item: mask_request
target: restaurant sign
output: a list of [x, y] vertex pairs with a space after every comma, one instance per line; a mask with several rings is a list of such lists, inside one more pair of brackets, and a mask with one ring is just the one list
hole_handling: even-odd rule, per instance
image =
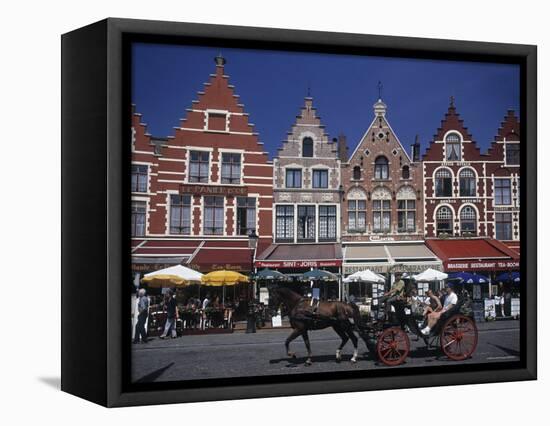
[[270, 261], [258, 260], [254, 263], [256, 267], [269, 268], [308, 268], [333, 267], [337, 267], [342, 265], [342, 260], [315, 260], [293, 261]]
[[441, 271], [443, 265], [439, 262], [433, 262], [431, 263], [407, 263], [403, 264], [377, 263], [367, 263], [345, 264], [343, 268], [343, 273], [346, 275], [361, 271], [368, 269], [376, 273], [394, 273], [398, 272], [405, 273], [414, 273], [414, 274], [422, 272], [429, 268]]
[[203, 195], [211, 195], [234, 196], [244, 196], [248, 194], [248, 187], [244, 186], [213, 185], [189, 184], [180, 184], [180, 193], [184, 194]]
[[451, 261], [445, 263], [445, 271], [449, 272], [466, 271], [493, 271], [502, 270], [519, 269], [519, 261], [509, 260], [511, 261], [457, 261], [455, 262]]
[[245, 265], [241, 264], [219, 263], [206, 264], [191, 264], [185, 265], [193, 269], [202, 272], [208, 272], [220, 270], [228, 270], [240, 272], [246, 271], [250, 271], [250, 266], [246, 267]]
[[166, 268], [171, 267], [175, 265], [174, 263], [132, 263], [131, 268], [132, 272], [139, 272], [146, 273], [155, 271]]

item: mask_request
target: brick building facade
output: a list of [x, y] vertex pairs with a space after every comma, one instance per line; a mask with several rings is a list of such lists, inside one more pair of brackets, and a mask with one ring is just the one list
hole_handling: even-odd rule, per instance
[[452, 98], [447, 113], [423, 158], [424, 201], [425, 205], [425, 237], [488, 237], [503, 240], [519, 240], [519, 122], [513, 112], [509, 112], [488, 152], [482, 154], [457, 111]]
[[[518, 118], [509, 110], [487, 154], [481, 153], [458, 113], [452, 99], [444, 118], [421, 161], [419, 141], [413, 143], [411, 156], [398, 139], [387, 118], [387, 106], [380, 98], [374, 105], [374, 118], [348, 160], [345, 137], [330, 140], [310, 97], [306, 97], [303, 105], [272, 164], [225, 72], [225, 59], [217, 56], [215, 70], [171, 137], [155, 137], [149, 134], [140, 114], [132, 111], [132, 251], [133, 271], [137, 274], [180, 263], [204, 272], [219, 269], [250, 271], [255, 256], [255, 266], [281, 269], [286, 273], [300, 273], [313, 267], [324, 268], [346, 275], [367, 268], [393, 277], [395, 272], [419, 273], [428, 267], [439, 269], [454, 264], [453, 247], [466, 247], [473, 238], [502, 240], [519, 255], [520, 185], [519, 161], [520, 131]], [[497, 244], [504, 258], [513, 259], [501, 267], [497, 265], [491, 271], [517, 268], [517, 258]], [[326, 297], [345, 297], [350, 290], [339, 282], [337, 288], [326, 288]], [[253, 230], [259, 237], [257, 252], [248, 248], [248, 236]], [[456, 239], [443, 247], [438, 237]], [[490, 250], [480, 242], [480, 259]], [[424, 238], [430, 239], [433, 245], [424, 246]]]
[[273, 224], [274, 242], [279, 243], [304, 243], [337, 242], [340, 237], [340, 162], [337, 142], [330, 140], [313, 105], [313, 98], [306, 97], [305, 102], [291, 129], [273, 161], [274, 169], [274, 220]]
[[250, 270], [252, 258], [248, 243], [248, 234], [254, 230], [259, 237], [259, 247], [265, 247], [272, 239], [271, 229], [273, 196], [273, 167], [238, 97], [224, 72], [225, 59], [217, 56], [215, 71], [187, 112], [179, 127], [175, 128], [174, 135], [163, 139], [149, 136], [139, 114], [133, 115], [132, 208], [133, 262], [138, 270], [140, 265], [155, 261], [168, 264], [183, 263], [205, 272], [216, 269]]
[[505, 117], [488, 152], [487, 175], [491, 183], [488, 187], [488, 195], [491, 200], [487, 208], [487, 221], [492, 232], [490, 236], [504, 242], [519, 253], [520, 229], [520, 123], [514, 111], [510, 110]]
[[374, 105], [374, 118], [363, 137], [342, 169], [344, 200], [342, 204], [342, 241], [383, 241], [420, 240], [423, 236], [423, 215], [421, 166], [418, 160], [419, 146], [417, 142], [413, 146], [413, 155], [418, 158], [411, 158], [392, 129], [386, 117], [387, 106], [380, 98]]

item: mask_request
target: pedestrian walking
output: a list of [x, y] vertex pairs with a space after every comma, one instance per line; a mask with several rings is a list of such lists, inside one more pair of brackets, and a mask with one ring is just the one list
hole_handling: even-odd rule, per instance
[[141, 343], [148, 343], [147, 334], [145, 328], [145, 324], [147, 320], [148, 316], [149, 306], [149, 300], [146, 294], [145, 288], [138, 291], [138, 318], [135, 330], [134, 343], [139, 343], [141, 338]]
[[164, 331], [159, 338], [163, 339], [167, 337], [170, 332], [172, 338], [177, 338], [176, 326], [176, 322], [179, 317], [177, 308], [177, 304], [174, 296], [172, 290], [168, 289], [165, 295], [164, 304], [164, 309], [167, 313], [167, 317], [164, 330]]
[[207, 308], [209, 306], [210, 302], [210, 294], [208, 293], [202, 303], [202, 308], [203, 310]]

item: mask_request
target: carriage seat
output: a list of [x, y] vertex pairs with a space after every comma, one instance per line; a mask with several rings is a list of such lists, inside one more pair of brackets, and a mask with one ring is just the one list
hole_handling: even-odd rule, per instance
[[454, 315], [459, 314], [468, 315], [466, 316], [471, 316], [471, 301], [468, 294], [464, 292], [458, 295], [457, 304], [450, 309], [446, 312], [442, 314], [439, 320], [441, 322], [443, 322]]

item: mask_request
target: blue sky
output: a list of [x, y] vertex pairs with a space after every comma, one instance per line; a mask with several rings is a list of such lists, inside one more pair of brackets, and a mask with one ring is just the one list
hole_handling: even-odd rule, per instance
[[519, 66], [515, 65], [325, 54], [150, 44], [137, 43], [133, 46], [132, 81], [132, 99], [147, 125], [150, 133], [156, 136], [170, 136], [177, 125], [215, 68], [214, 58], [220, 51], [227, 60], [225, 70], [259, 135], [271, 158], [283, 141], [302, 105], [309, 86], [319, 115], [331, 138], [342, 132], [346, 135], [351, 153], [373, 119], [373, 105], [378, 96], [378, 81], [383, 82], [382, 97], [388, 108], [387, 118], [407, 151], [418, 133], [424, 151], [447, 111], [450, 96], [454, 96], [457, 109], [473, 137], [483, 151], [487, 149], [508, 109], [520, 110]]

